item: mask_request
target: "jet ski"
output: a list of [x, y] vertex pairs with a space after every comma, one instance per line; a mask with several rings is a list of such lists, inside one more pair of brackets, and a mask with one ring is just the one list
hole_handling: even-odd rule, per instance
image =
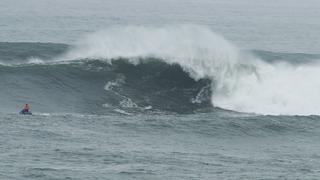
[[32, 115], [32, 112], [30, 111], [26, 111], [22, 110], [18, 113], [24, 115]]

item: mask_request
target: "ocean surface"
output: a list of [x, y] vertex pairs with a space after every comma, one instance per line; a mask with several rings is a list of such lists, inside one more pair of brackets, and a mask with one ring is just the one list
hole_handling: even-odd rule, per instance
[[[51, 179], [120, 179], [245, 179], [320, 179], [320, 91], [320, 44], [319, 31], [320, 3], [315, 0], [300, 1], [294, 0], [263, 1], [251, 0], [210, 1], [172, 0], [121, 0], [117, 1], [53, 0], [0, 0], [0, 179]], [[25, 103], [30, 104], [33, 115], [18, 115]]]

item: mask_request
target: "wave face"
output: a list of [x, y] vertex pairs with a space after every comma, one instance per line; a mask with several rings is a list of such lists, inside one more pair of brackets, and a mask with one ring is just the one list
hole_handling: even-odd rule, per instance
[[4, 80], [0, 82], [0, 86], [4, 87], [0, 92], [0, 96], [2, 101], [1, 110], [8, 112], [13, 112], [22, 107], [18, 106], [28, 102], [33, 107], [31, 108], [39, 112], [54, 113], [80, 113], [99, 114], [120, 113], [124, 114], [137, 113], [155, 113], [159, 112], [192, 113], [198, 111], [210, 111], [211, 107], [210, 100], [210, 80], [204, 79], [196, 81], [188, 76], [179, 65], [169, 65], [157, 59], [145, 59], [146, 62], [135, 65], [129, 63], [127, 59], [116, 59], [111, 64], [101, 60], [85, 60], [69, 62], [49, 63], [48, 62], [5, 65], [0, 66], [0, 75]]
[[[1, 67], [1, 74], [6, 80], [1, 82], [1, 87], [6, 87], [0, 96], [11, 106], [26, 101], [31, 102], [45, 111], [50, 111], [102, 113], [109, 110], [127, 113], [138, 111], [166, 111], [182, 113], [205, 111], [214, 107], [241, 112], [278, 115], [320, 115], [320, 79], [317, 78], [319, 66], [318, 61], [320, 55], [297, 53], [279, 53], [255, 50], [251, 51], [240, 50], [222, 37], [205, 27], [199, 26], [186, 25], [184, 26], [150, 27], [140, 26], [115, 27], [86, 36], [72, 47], [61, 44], [19, 43], [0, 43], [3, 48], [0, 57]], [[10, 49], [13, 54], [4, 54], [8, 52], [5, 48]], [[23, 54], [25, 48], [28, 54]]]

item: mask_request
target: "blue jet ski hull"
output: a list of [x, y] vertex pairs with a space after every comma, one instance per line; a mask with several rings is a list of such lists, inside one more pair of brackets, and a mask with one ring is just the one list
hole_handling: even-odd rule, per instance
[[21, 110], [19, 114], [26, 115], [32, 115], [32, 114], [29, 110], [29, 112], [22, 111]]

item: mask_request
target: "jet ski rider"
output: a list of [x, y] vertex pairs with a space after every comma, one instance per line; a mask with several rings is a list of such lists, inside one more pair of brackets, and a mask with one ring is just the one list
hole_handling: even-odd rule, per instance
[[28, 104], [25, 104], [25, 105], [22, 111], [24, 113], [28, 113], [30, 108]]

